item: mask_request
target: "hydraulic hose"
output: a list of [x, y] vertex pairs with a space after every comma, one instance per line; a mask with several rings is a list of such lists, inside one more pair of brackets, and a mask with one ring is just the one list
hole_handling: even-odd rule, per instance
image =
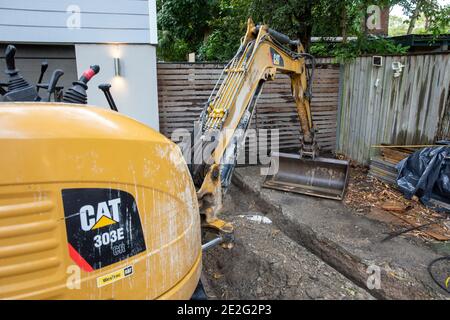
[[427, 269], [429, 274], [432, 279], [439, 287], [445, 291], [445, 292], [450, 293], [450, 285], [449, 287], [445, 287], [448, 283], [445, 285], [442, 284], [435, 276], [432, 269], [435, 264], [442, 261], [449, 261], [450, 263], [450, 256], [446, 256], [448, 257], [444, 257], [438, 258], [434, 260], [429, 264]]

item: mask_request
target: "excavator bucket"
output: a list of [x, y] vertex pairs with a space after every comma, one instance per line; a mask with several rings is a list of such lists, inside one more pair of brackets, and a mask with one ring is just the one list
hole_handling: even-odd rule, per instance
[[273, 175], [268, 175], [263, 185], [266, 188], [284, 191], [337, 200], [342, 200], [344, 196], [349, 174], [349, 162], [341, 160], [325, 158], [315, 158], [315, 160], [301, 158], [300, 155], [279, 153], [272, 153], [272, 158], [278, 158], [279, 162], [278, 172]]

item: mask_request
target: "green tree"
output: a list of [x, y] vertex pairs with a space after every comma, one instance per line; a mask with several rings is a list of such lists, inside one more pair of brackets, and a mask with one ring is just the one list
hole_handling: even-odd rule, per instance
[[444, 6], [440, 5], [437, 0], [400, 0], [395, 2], [402, 7], [404, 14], [408, 17], [409, 21], [408, 20], [409, 25], [406, 34], [412, 34], [418, 21], [423, 16], [425, 20], [425, 31], [437, 35], [443, 33], [447, 33], [450, 24], [450, 5], [448, 4]]
[[157, 0], [158, 18], [159, 41], [158, 56], [166, 60], [185, 60], [188, 53], [197, 51], [210, 31], [210, 20], [214, 17], [218, 3], [218, 0]]
[[[189, 52], [197, 52], [199, 60], [212, 61], [225, 61], [231, 59], [240, 44], [240, 38], [245, 34], [247, 17], [252, 17], [256, 23], [268, 24], [272, 28], [286, 34], [292, 38], [301, 40], [307, 50], [315, 54], [334, 55], [345, 58], [367, 53], [401, 53], [405, 49], [394, 45], [389, 40], [375, 39], [367, 35], [366, 24], [362, 22], [368, 19], [367, 7], [371, 5], [390, 6], [398, 4], [402, 6], [408, 18], [409, 29], [423, 22], [423, 28], [412, 28], [416, 32], [429, 32], [436, 34], [448, 31], [449, 20], [449, 5], [444, 7], [439, 5], [437, 0], [270, 0], [157, 0], [159, 38], [158, 57], [167, 61], [185, 60]], [[342, 44], [315, 43], [311, 47], [310, 40], [312, 35], [320, 37], [333, 37], [342, 36], [344, 40]], [[359, 40], [347, 42], [347, 36], [356, 36]], [[397, 30], [401, 30], [403, 24], [396, 20]]]
[[207, 37], [203, 44], [199, 49], [199, 56], [200, 60], [215, 61], [225, 61], [230, 59], [236, 52], [240, 44], [240, 40], [245, 32], [246, 30], [247, 20], [249, 16], [249, 8], [251, 0], [221, 0], [218, 6], [218, 13], [215, 19], [210, 22], [209, 27], [212, 31]]
[[254, 19], [270, 25], [270, 26], [295, 38], [300, 39], [307, 50], [309, 47], [311, 35], [318, 36], [342, 36], [345, 42], [348, 35], [358, 35], [361, 31], [362, 19], [367, 16], [366, 10], [369, 5], [389, 6], [393, 0], [317, 0], [313, 1], [309, 0], [273, 0], [269, 2], [262, 0], [252, 0], [251, 12]]
[[269, 1], [263, 0], [253, 0], [250, 7], [250, 13], [254, 20], [261, 23], [270, 25], [270, 27], [278, 31], [286, 34], [292, 38], [301, 40], [301, 41], [307, 50], [309, 48], [313, 25], [313, 0], [273, 0]]

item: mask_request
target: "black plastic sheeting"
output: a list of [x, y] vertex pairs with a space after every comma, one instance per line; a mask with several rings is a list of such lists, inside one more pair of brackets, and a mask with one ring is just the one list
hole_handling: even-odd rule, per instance
[[[396, 167], [398, 171], [397, 185], [400, 189], [406, 198], [410, 199], [414, 196], [418, 196], [422, 203], [437, 210], [450, 213], [450, 146], [442, 146], [444, 147], [426, 148], [418, 151], [402, 161]], [[443, 202], [449, 205], [437, 206], [433, 199]]]

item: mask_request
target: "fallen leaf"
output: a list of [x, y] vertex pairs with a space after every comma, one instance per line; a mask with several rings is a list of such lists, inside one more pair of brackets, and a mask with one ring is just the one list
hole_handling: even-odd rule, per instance
[[223, 277], [223, 275], [218, 273], [214, 273], [213, 276], [213, 278], [217, 280]]

